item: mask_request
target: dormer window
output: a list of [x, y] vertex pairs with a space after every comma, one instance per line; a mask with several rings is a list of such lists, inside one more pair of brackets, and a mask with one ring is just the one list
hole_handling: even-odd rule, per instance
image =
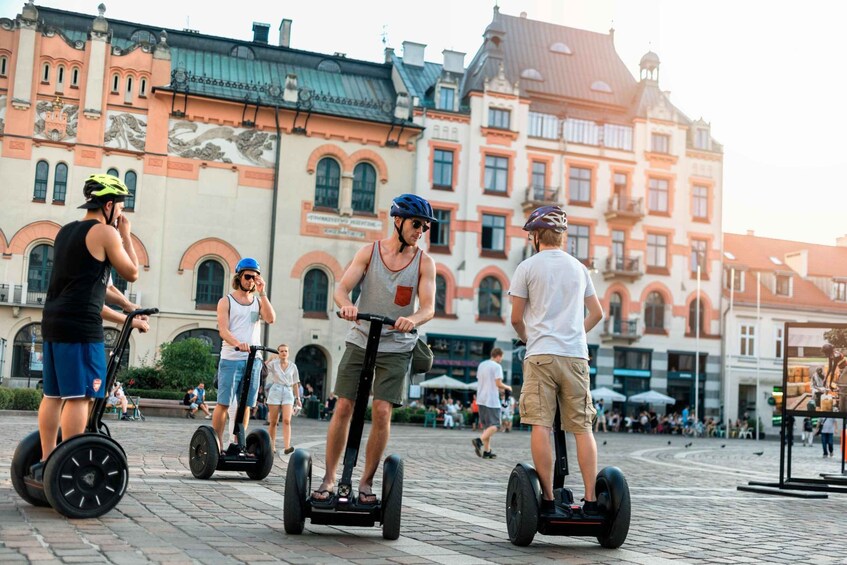
[[847, 281], [834, 281], [833, 286], [833, 299], [840, 302], [847, 302]]
[[237, 45], [239, 46], [234, 46], [231, 50], [230, 55], [237, 58], [250, 60], [254, 60], [255, 56], [252, 50], [248, 47], [241, 45]]
[[783, 296], [790, 297], [792, 289], [792, 277], [789, 275], [776, 275], [775, 294], [779, 296]]
[[709, 150], [710, 146], [710, 139], [709, 130], [706, 128], [697, 128], [695, 135], [695, 149]]
[[151, 32], [147, 30], [138, 30], [133, 32], [129, 40], [134, 43], [140, 43], [144, 44], [155, 45], [156, 41], [155, 35]]
[[607, 93], [614, 93], [610, 85], [604, 81], [599, 80], [594, 82], [593, 82], [591, 86], [591, 90], [598, 92]]
[[529, 68], [522, 71], [520, 76], [525, 79], [537, 81], [543, 81], [544, 79], [541, 73], [537, 70], [533, 68]]
[[550, 47], [550, 51], [554, 53], [562, 54], [567, 55], [572, 55], [573, 53], [571, 49], [570, 49], [568, 45], [562, 42], [555, 42]]
[[439, 94], [437, 108], [440, 110], [454, 111], [455, 88], [441, 86], [439, 90]]

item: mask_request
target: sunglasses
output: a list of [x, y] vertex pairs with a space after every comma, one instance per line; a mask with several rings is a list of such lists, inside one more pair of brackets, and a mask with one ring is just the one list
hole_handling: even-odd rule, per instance
[[425, 223], [419, 220], [413, 220], [412, 223], [412, 227], [416, 230], [421, 228], [424, 233], [428, 231], [430, 229], [430, 225], [429, 223]]
[[244, 273], [243, 278], [249, 281], [250, 280], [252, 280], [256, 278], [256, 275], [249, 274], [245, 274]]

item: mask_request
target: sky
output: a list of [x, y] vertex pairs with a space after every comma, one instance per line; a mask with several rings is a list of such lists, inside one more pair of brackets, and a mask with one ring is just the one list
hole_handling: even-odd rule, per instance
[[[737, 233], [753, 230], [760, 236], [834, 245], [836, 238], [847, 234], [843, 172], [847, 170], [847, 125], [847, 112], [843, 111], [845, 74], [842, 62], [847, 46], [843, 25], [847, 18], [847, 2], [824, 0], [809, 2], [766, 0], [499, 0], [500, 11], [514, 16], [525, 10], [529, 18], [605, 33], [614, 26], [617, 53], [637, 78], [639, 58], [650, 49], [661, 57], [660, 88], [671, 93], [671, 101], [692, 119], [702, 118], [711, 123], [713, 136], [724, 145], [723, 231]], [[492, 17], [493, 0], [431, 0], [409, 3], [387, 0], [270, 2], [242, 0], [235, 11], [211, 7], [228, 5], [207, 0], [105, 0], [108, 18], [178, 29], [188, 27], [206, 34], [250, 40], [253, 21], [271, 23], [270, 43], [276, 43], [281, 19], [293, 19], [291, 47], [327, 53], [342, 52], [353, 58], [382, 61], [383, 39], [400, 54], [403, 40], [427, 43], [426, 60], [440, 62], [443, 48], [466, 52], [467, 65], [480, 45], [482, 33]], [[96, 15], [98, 0], [41, 0], [35, 4]], [[0, 17], [15, 18], [25, 2], [0, 0]]]

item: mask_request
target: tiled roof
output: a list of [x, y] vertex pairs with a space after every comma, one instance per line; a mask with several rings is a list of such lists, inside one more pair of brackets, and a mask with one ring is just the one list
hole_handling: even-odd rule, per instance
[[403, 58], [392, 53], [391, 60], [412, 97], [417, 97], [423, 102], [427, 96], [427, 92], [434, 87], [442, 71], [442, 65], [435, 63], [425, 62], [423, 67], [414, 66], [405, 64]]
[[[804, 250], [808, 253], [808, 277], [825, 279], [847, 277], [847, 247], [829, 246], [746, 235], [725, 233], [723, 247], [725, 253], [730, 253], [734, 260], [724, 256], [724, 265], [728, 268], [744, 269], [744, 292], [734, 292], [735, 301], [751, 304], [756, 304], [756, 272], [769, 273], [792, 273], [793, 292], [791, 297], [773, 294], [766, 285], [762, 284], [761, 299], [762, 304], [790, 309], [824, 308], [828, 311], [843, 312], [847, 313], [847, 303], [834, 301], [811, 281], [800, 276], [792, 271], [785, 261], [785, 255]], [[778, 260], [783, 264], [776, 264], [771, 257]], [[728, 296], [728, 290], [723, 293]]]

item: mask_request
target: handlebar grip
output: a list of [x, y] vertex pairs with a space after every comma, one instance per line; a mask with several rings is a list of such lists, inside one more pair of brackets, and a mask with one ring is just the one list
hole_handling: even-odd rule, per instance
[[158, 314], [160, 309], [156, 308], [148, 308], [146, 309], [140, 309], [133, 312], [131, 313], [134, 315], [144, 315], [148, 316]]

